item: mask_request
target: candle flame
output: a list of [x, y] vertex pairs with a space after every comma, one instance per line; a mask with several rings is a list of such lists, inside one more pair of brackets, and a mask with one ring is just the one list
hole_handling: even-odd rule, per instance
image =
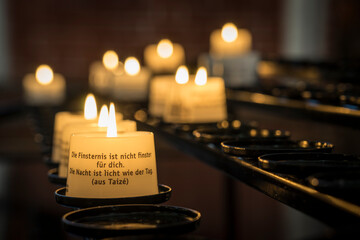
[[178, 84], [186, 84], [188, 82], [189, 78], [189, 74], [188, 70], [186, 66], [182, 65], [183, 66], [180, 66], [177, 70], [176, 74], [175, 79]]
[[206, 67], [200, 67], [197, 71], [195, 78], [195, 84], [199, 86], [205, 85], [207, 81], [207, 72], [205, 68]]
[[53, 80], [53, 72], [50, 66], [46, 65], [42, 64], [44, 65], [40, 65], [36, 70], [35, 77], [37, 81], [38, 82], [42, 85], [46, 85], [50, 84]]
[[138, 60], [134, 57], [128, 57], [125, 61], [124, 65], [125, 71], [127, 74], [132, 76], [137, 75], [140, 71], [140, 65]]
[[235, 41], [237, 39], [238, 35], [238, 30], [235, 24], [231, 23], [227, 23], [222, 27], [221, 34], [221, 35], [224, 41], [229, 43]]
[[117, 128], [116, 123], [115, 108], [114, 103], [110, 103], [109, 114], [108, 124], [107, 133], [107, 137], [117, 137]]
[[173, 46], [172, 42], [168, 39], [163, 39], [158, 43], [157, 47], [157, 51], [158, 55], [162, 58], [169, 58], [173, 53]]
[[85, 101], [84, 112], [84, 117], [86, 120], [90, 120], [98, 118], [97, 117], [97, 109], [96, 102], [95, 98], [93, 94], [88, 94]]
[[108, 107], [105, 105], [104, 104], [101, 108], [99, 116], [98, 125], [100, 127], [107, 127], [108, 125], [108, 116], [109, 118]]
[[104, 55], [102, 60], [104, 65], [106, 69], [111, 70], [113, 70], [117, 68], [119, 63], [119, 59], [118, 56], [115, 51], [111, 50], [107, 51], [106, 51]]

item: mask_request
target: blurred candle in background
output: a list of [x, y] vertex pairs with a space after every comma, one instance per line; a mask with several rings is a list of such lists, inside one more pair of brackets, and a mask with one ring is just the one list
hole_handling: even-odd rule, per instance
[[144, 51], [144, 59], [145, 63], [153, 73], [157, 74], [162, 73], [175, 73], [176, 69], [185, 62], [185, 53], [183, 47], [179, 44], [173, 43], [168, 39], [162, 39], [157, 45], [153, 44], [146, 47]]
[[252, 50], [252, 37], [250, 33], [247, 29], [238, 29], [234, 23], [229, 22], [223, 25], [222, 29], [217, 29], [210, 34], [210, 50], [208, 54], [201, 54], [198, 58], [198, 66], [205, 66], [210, 76], [218, 76], [224, 79], [226, 87], [247, 88], [257, 87], [258, 81], [256, 73], [257, 69], [257, 65], [260, 59], [260, 54]]
[[146, 101], [148, 96], [148, 88], [149, 80], [151, 75], [150, 71], [146, 68], [141, 66], [138, 60], [134, 57], [128, 57], [124, 63], [124, 74], [118, 75], [114, 78], [114, 84], [112, 90], [112, 95], [114, 99], [125, 101]]
[[112, 50], [108, 50], [103, 54], [102, 62], [96, 61], [90, 65], [89, 72], [89, 84], [91, 89], [102, 95], [106, 95], [112, 92], [112, 88], [114, 84], [114, 78], [118, 76], [123, 74], [123, 64], [119, 60], [118, 56], [116, 52]]
[[180, 123], [201, 123], [218, 122], [227, 119], [227, 112], [225, 90], [224, 82], [222, 78], [216, 77], [207, 77], [207, 70], [203, 67], [199, 67], [195, 76], [193, 75], [188, 76], [185, 70], [178, 69], [176, 78], [176, 82], [174, 81], [168, 98], [165, 102], [165, 106], [163, 118], [165, 122]]
[[252, 37], [249, 31], [245, 29], [238, 29], [235, 24], [231, 23], [227, 23], [223, 25], [222, 30], [218, 29], [212, 32], [210, 38], [210, 53], [219, 57], [232, 56], [240, 55], [246, 53], [251, 50], [252, 42]]
[[23, 83], [23, 87], [25, 103], [29, 105], [36, 106], [52, 106], [61, 105], [65, 101], [66, 93], [66, 85], [65, 78], [60, 74], [54, 73], [50, 66], [46, 65], [40, 65], [36, 70], [35, 74], [28, 74], [24, 76]]

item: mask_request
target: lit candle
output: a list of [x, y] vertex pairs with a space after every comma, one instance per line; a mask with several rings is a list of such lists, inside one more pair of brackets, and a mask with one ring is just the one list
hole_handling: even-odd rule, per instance
[[155, 73], [174, 73], [180, 65], [184, 64], [185, 60], [185, 53], [183, 47], [179, 44], [173, 43], [167, 39], [162, 39], [157, 45], [153, 44], [146, 47], [144, 51], [144, 60], [146, 65]]
[[225, 88], [223, 79], [218, 77], [207, 77], [207, 73], [205, 67], [199, 67], [195, 76], [188, 76], [184, 70], [179, 70], [176, 78], [176, 82], [174, 81], [165, 107], [164, 116], [164, 121], [176, 123], [199, 123], [218, 122], [227, 119]]
[[125, 60], [124, 65], [125, 73], [121, 75], [116, 76], [114, 79], [114, 85], [112, 89], [112, 95], [115, 99], [119, 100], [134, 101], [144, 101], [147, 99], [148, 91], [148, 84], [151, 74], [149, 70], [145, 67], [141, 67], [139, 61], [134, 57], [129, 57]]
[[89, 69], [89, 83], [90, 87], [96, 91], [101, 94], [106, 94], [111, 93], [112, 88], [114, 83], [114, 79], [115, 77], [123, 74], [123, 64], [119, 60], [118, 56], [115, 51], [109, 50], [104, 53], [102, 60], [102, 62], [98, 61], [92, 63]]
[[[93, 122], [83, 123], [74, 122], [76, 123], [70, 123], [64, 126], [62, 133], [61, 141], [62, 145], [62, 152], [60, 164], [58, 173], [59, 177], [67, 177], [68, 164], [69, 154], [69, 143], [71, 135], [75, 133], [98, 132], [106, 132], [108, 124], [108, 109], [106, 105], [103, 105], [100, 112], [99, 116], [98, 123]], [[136, 131], [136, 122], [129, 120], [122, 120], [121, 114], [117, 113], [116, 118], [120, 117], [116, 124], [118, 132], [127, 132]], [[110, 103], [111, 108], [114, 108], [113, 103]]]
[[110, 108], [108, 129], [106, 133], [84, 133], [72, 134], [70, 142], [69, 161], [66, 196], [86, 198], [116, 198], [141, 196], [157, 194], [158, 190], [157, 174], [154, 141], [152, 132], [140, 132], [118, 133], [116, 129], [114, 109]]
[[251, 50], [252, 44], [252, 37], [249, 31], [245, 29], [239, 29], [232, 23], [226, 23], [223, 27], [212, 32], [210, 36], [210, 54], [201, 54], [198, 59], [198, 65], [206, 67], [209, 73], [209, 75], [222, 77], [225, 81], [226, 87], [238, 87], [236, 88], [256, 87], [259, 82], [256, 73], [257, 65], [260, 59], [260, 55], [258, 52]]
[[54, 130], [53, 140], [52, 157], [52, 162], [56, 163], [60, 163], [61, 157], [61, 147], [62, 143], [61, 142], [62, 132], [65, 125], [74, 122], [82, 123], [89, 122], [96, 122], [97, 118], [97, 110], [95, 98], [93, 94], [88, 94], [86, 98], [84, 110], [83, 114], [79, 113], [63, 112], [59, 112], [55, 115]]
[[227, 23], [220, 29], [213, 31], [210, 37], [210, 53], [220, 57], [229, 56], [233, 56], [240, 55], [246, 53], [251, 50], [252, 40], [251, 34], [248, 30], [244, 29], [239, 29], [232, 23]]
[[53, 73], [52, 69], [47, 65], [40, 65], [37, 69], [35, 74], [28, 74], [24, 76], [23, 82], [23, 86], [25, 101], [28, 104], [33, 106], [48, 105], [50, 106], [59, 105], [63, 103], [65, 99], [66, 91], [66, 83], [64, 78], [61, 74]]

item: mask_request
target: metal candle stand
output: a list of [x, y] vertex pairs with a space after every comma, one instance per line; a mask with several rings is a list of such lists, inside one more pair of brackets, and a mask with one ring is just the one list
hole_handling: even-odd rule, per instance
[[[333, 146], [330, 142], [310, 141], [306, 140], [298, 141], [287, 139], [240, 139], [238, 131], [232, 142], [227, 138], [231, 138], [229, 133], [234, 130], [218, 129], [214, 128], [210, 131], [208, 127], [197, 130], [191, 129], [191, 125], [183, 126], [176, 125], [176, 127], [148, 118], [146, 121], [138, 121], [139, 126], [164, 138], [178, 148], [219, 170], [220, 170], [277, 200], [303, 212], [337, 229], [360, 223], [360, 200], [352, 193], [360, 189], [359, 169], [351, 172], [351, 169], [358, 169], [360, 165], [360, 159], [355, 156], [348, 156], [344, 154], [332, 154]], [[278, 156], [283, 155], [280, 161], [275, 159], [265, 161], [270, 155]], [[218, 135], [222, 131], [225, 135]], [[226, 138], [227, 142], [221, 142]]]
[[[357, 177], [360, 171], [360, 161], [357, 157], [330, 153], [334, 146], [329, 142], [294, 141], [289, 139], [291, 133], [280, 130], [265, 130], [266, 134], [253, 136], [248, 132], [252, 129], [262, 132], [253, 125], [249, 125], [241, 123], [241, 127], [234, 129], [230, 121], [225, 125], [221, 123], [199, 124], [174, 124], [164, 123], [159, 119], [148, 117], [142, 121], [137, 121], [143, 128], [158, 133], [170, 139], [173, 143], [187, 147], [199, 158], [209, 157], [208, 163], [235, 176], [256, 187], [262, 181], [280, 181], [272, 185], [276, 188], [281, 188], [282, 184], [289, 184], [291, 191], [309, 200], [310, 206], [300, 206], [293, 197], [283, 196], [273, 197], [291, 206], [297, 207], [307, 213], [311, 212], [311, 208], [324, 205], [324, 209], [319, 210], [311, 215], [332, 225], [338, 223], [340, 219], [328, 219], [321, 214], [332, 208], [341, 216], [348, 216], [352, 208], [342, 211], [343, 203], [319, 198], [319, 193], [312, 195], [311, 191], [302, 187], [297, 189], [296, 182], [303, 184], [313, 189], [343, 197], [357, 203], [358, 199], [350, 196], [349, 191], [360, 190], [360, 182]], [[159, 194], [148, 196], [127, 198], [97, 199], [77, 198], [66, 196], [66, 188], [60, 188], [55, 193], [56, 203], [73, 208], [84, 208], [64, 215], [63, 224], [67, 231], [81, 236], [94, 238], [113, 237], [128, 235], [149, 234], [183, 233], [195, 230], [199, 223], [201, 216], [197, 211], [178, 207], [154, 205], [165, 202], [170, 198], [172, 189], [165, 185], [159, 184]], [[64, 186], [67, 180], [58, 176], [57, 169], [50, 169], [48, 173], [49, 182]], [[348, 221], [354, 220], [359, 221], [360, 215], [355, 208]], [[271, 196], [269, 189], [256, 188]], [[339, 169], [339, 165], [342, 172], [334, 174], [332, 170]], [[255, 175], [260, 175], [260, 180], [253, 182]], [[276, 173], [288, 175], [284, 179]], [[241, 176], [236, 175], [243, 171], [245, 175]], [[349, 172], [351, 167], [357, 171]], [[49, 158], [47, 164], [52, 163]]]

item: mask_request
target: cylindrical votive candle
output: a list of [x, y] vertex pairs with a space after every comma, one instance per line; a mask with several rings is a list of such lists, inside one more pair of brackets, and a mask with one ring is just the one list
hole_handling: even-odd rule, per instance
[[89, 84], [92, 89], [101, 94], [107, 94], [111, 93], [114, 82], [114, 78], [123, 74], [123, 64], [119, 60], [117, 54], [113, 51], [109, 51], [105, 52], [102, 62], [100, 61], [93, 62], [90, 66], [89, 71]]
[[117, 198], [142, 196], [158, 194], [158, 186], [153, 132], [140, 132], [118, 133], [116, 137], [107, 137], [107, 133], [93, 133], [73, 134], [70, 141], [69, 164], [67, 182], [67, 190], [66, 195], [71, 197], [92, 198]]
[[73, 122], [80, 121], [84, 118], [82, 113], [73, 113], [69, 112], [65, 111], [67, 112], [60, 112], [56, 113], [55, 117], [54, 126], [53, 141], [52, 154], [51, 161], [55, 163], [59, 163], [61, 158], [61, 142], [62, 130], [64, 126], [70, 122]]
[[47, 65], [40, 65], [37, 69], [35, 74], [28, 74], [24, 76], [23, 82], [23, 86], [25, 102], [29, 105], [36, 106], [54, 106], [62, 104], [64, 102], [66, 95], [66, 84], [65, 79], [62, 75], [57, 73], [53, 73], [52, 69]]
[[251, 50], [252, 43], [252, 39], [251, 35], [249, 31], [245, 29], [237, 29], [235, 25], [231, 23], [228, 23], [223, 26], [222, 30], [218, 29], [212, 32], [210, 38], [210, 53], [220, 57], [231, 56], [235, 56], [240, 55], [246, 53]]
[[67, 124], [75, 122], [80, 123], [89, 123], [97, 121], [97, 109], [95, 97], [91, 94], [88, 94], [86, 98], [84, 109], [84, 114], [77, 113], [63, 112], [59, 112], [55, 115], [54, 130], [53, 140], [52, 157], [52, 162], [59, 163], [61, 159], [61, 140], [63, 127]]
[[[62, 151], [61, 159], [58, 172], [59, 177], [67, 177], [68, 165], [69, 154], [69, 150], [70, 144], [69, 145], [71, 135], [76, 133], [97, 132], [107, 132], [107, 127], [99, 127], [97, 123], [71, 123], [64, 126], [62, 133], [61, 141], [62, 147]], [[131, 132], [137, 130], [136, 123], [135, 121], [127, 120], [118, 120], [117, 123], [117, 128], [118, 132]], [[121, 114], [117, 114], [116, 119], [122, 119]]]
[[141, 67], [137, 59], [133, 57], [130, 57], [125, 60], [124, 65], [124, 73], [120, 75], [114, 76], [114, 83], [112, 89], [112, 95], [115, 99], [129, 101], [146, 101], [148, 94], [148, 85], [151, 74], [149, 70], [145, 67]]
[[227, 112], [224, 79], [217, 77], [207, 77], [205, 68], [200, 68], [195, 76], [187, 76], [190, 80], [183, 84], [173, 81], [173, 84], [165, 106], [163, 118], [165, 122], [180, 123], [201, 123], [218, 122], [227, 119]]
[[180, 65], [184, 64], [185, 60], [185, 52], [183, 48], [180, 44], [173, 44], [169, 39], [162, 39], [157, 45], [153, 44], [146, 47], [144, 51], [144, 59], [145, 63], [153, 73], [174, 73]]

